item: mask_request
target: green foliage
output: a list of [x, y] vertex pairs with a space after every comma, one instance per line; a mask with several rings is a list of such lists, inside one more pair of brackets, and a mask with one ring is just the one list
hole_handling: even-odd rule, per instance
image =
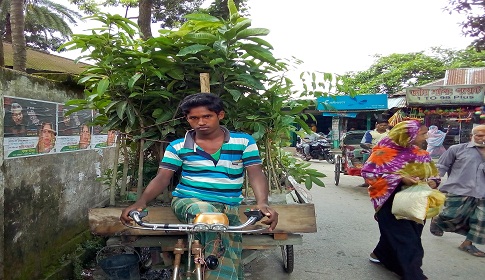
[[[145, 154], [143, 164], [143, 185], [146, 186], [156, 175], [158, 171], [159, 165], [159, 159], [154, 156], [150, 151], [145, 151]], [[135, 152], [128, 152], [127, 157], [128, 170], [127, 173], [128, 177], [128, 181], [126, 184], [128, 192], [133, 188], [136, 188], [138, 182], [138, 178], [133, 174], [138, 174], [138, 169], [139, 167], [137, 162], [138, 156]], [[107, 188], [110, 186], [114, 175], [114, 169], [109, 168], [104, 171], [101, 177], [95, 179], [100, 182]], [[123, 178], [123, 163], [119, 163], [117, 168], [116, 181], [114, 186], [116, 194], [121, 194], [121, 181]], [[137, 147], [135, 142], [131, 142], [129, 149], [131, 151], [136, 151]], [[119, 200], [127, 200], [127, 197], [123, 197], [119, 196]]]
[[284, 168], [280, 172], [280, 174], [284, 174], [287, 176], [292, 176], [296, 181], [300, 183], [304, 182], [306, 188], [311, 189], [314, 183], [315, 184], [323, 188], [326, 185], [319, 179], [327, 176], [320, 172], [315, 169], [310, 168], [311, 164], [308, 162], [300, 160], [296, 158], [290, 153], [280, 150], [279, 153], [280, 157], [279, 158], [280, 166]]
[[[270, 32], [263, 28], [252, 28], [250, 19], [240, 17], [232, 0], [229, 0], [228, 9], [231, 13], [227, 21], [207, 14], [191, 14], [186, 16], [187, 21], [177, 30], [161, 29], [158, 37], [142, 40], [137, 24], [120, 16], [101, 13], [89, 17], [103, 24], [89, 35], [74, 35], [73, 40], [64, 46], [71, 49], [91, 50], [85, 58], [96, 63], [81, 75], [78, 83], [85, 84], [85, 98], [67, 103], [78, 107], [74, 110], [95, 109], [101, 114], [94, 120], [95, 124], [103, 125], [108, 130], [117, 130], [131, 135], [134, 142], [142, 138], [147, 140], [143, 150], [150, 154], [160, 152], [160, 142], [168, 142], [183, 136], [188, 126], [177, 109], [181, 100], [186, 96], [200, 91], [200, 73], [210, 73], [211, 92], [221, 97], [225, 103], [226, 117], [223, 124], [229, 128], [250, 133], [258, 141], [269, 175], [278, 170], [274, 161], [276, 149], [287, 144], [295, 123], [303, 123], [309, 117], [300, 113], [316, 99], [299, 101], [294, 99], [293, 82], [282, 74], [288, 70], [288, 64], [273, 57], [271, 44], [261, 38]], [[305, 168], [300, 164], [290, 168]], [[303, 95], [310, 96], [312, 92], [306, 91]]]
[[462, 26], [464, 35], [469, 37], [476, 38], [471, 45], [478, 51], [485, 50], [485, 35], [484, 31], [485, 21], [485, 4], [483, 0], [449, 0], [449, 5], [445, 8], [450, 14], [454, 12], [467, 15], [467, 19], [459, 24]]
[[[205, 12], [213, 16], [226, 19], [229, 19], [229, 15], [230, 15], [227, 4], [228, 0], [214, 0], [212, 4], [210, 6]], [[244, 16], [248, 16], [247, 0], [234, 0], [235, 5], [240, 14]]]
[[445, 65], [446, 69], [462, 68], [466, 68], [485, 67], [485, 53], [476, 51], [473, 47], [469, 47], [465, 49], [461, 50], [454, 50], [442, 48], [436, 47], [438, 48], [432, 48], [433, 53], [442, 60]]
[[89, 239], [78, 245], [75, 252], [66, 257], [72, 263], [73, 269], [73, 278], [81, 280], [85, 279], [82, 275], [83, 268], [92, 268], [97, 266], [96, 258], [97, 252], [103, 248], [106, 244], [105, 238], [97, 236], [94, 236], [90, 239]]
[[351, 82], [355, 87], [357, 92], [366, 94], [381, 93], [393, 94], [401, 91], [404, 87], [423, 84], [436, 80], [443, 77], [445, 68], [443, 62], [436, 58], [424, 54], [424, 52], [400, 54], [392, 54], [388, 56], [375, 56], [376, 60], [369, 69], [361, 72], [351, 73], [348, 76]]
[[386, 56], [375, 55], [376, 60], [367, 70], [347, 73], [342, 78], [347, 86], [354, 87], [355, 91], [359, 93], [386, 93], [391, 95], [401, 91], [405, 88], [411, 86], [419, 86], [443, 78], [447, 69], [474, 67], [481, 67], [485, 66], [485, 54], [477, 52], [472, 48], [457, 51], [449, 49], [439, 48], [432, 48], [428, 54], [424, 51], [415, 53], [399, 54], [393, 54]]
[[[152, 0], [152, 14], [151, 21], [159, 23], [161, 28], [173, 28], [178, 26], [182, 23], [185, 22], [184, 15], [195, 12], [200, 8], [204, 1], [205, 0]], [[105, 0], [101, 1], [91, 0], [69, 0], [69, 2], [78, 6], [80, 10], [89, 15], [100, 13], [108, 7], [112, 7], [137, 8], [139, 5], [139, 0]]]
[[[72, 32], [69, 24], [75, 24], [81, 17], [77, 11], [72, 10], [61, 4], [56, 3], [49, 0], [38, 0], [34, 1], [26, 1], [25, 10], [25, 35], [27, 46], [35, 49], [56, 51], [64, 43], [69, 39]], [[0, 7], [0, 36], [5, 36], [5, 42], [11, 42], [11, 34], [10, 30], [3, 30], [10, 25], [5, 22], [8, 18], [9, 9], [5, 9], [11, 0], [3, 0]]]

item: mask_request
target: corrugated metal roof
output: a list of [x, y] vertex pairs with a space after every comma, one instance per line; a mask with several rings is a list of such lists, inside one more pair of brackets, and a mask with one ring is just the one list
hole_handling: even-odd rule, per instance
[[388, 109], [397, 108], [401, 108], [406, 107], [406, 100], [405, 96], [399, 96], [397, 97], [389, 97], [388, 100]]
[[[49, 73], [61, 73], [78, 74], [84, 71], [89, 65], [81, 62], [76, 63], [72, 60], [51, 54], [38, 51], [30, 49], [27, 49], [27, 65], [28, 73], [40, 72]], [[5, 66], [13, 66], [12, 44], [7, 43], [3, 43], [4, 51], [5, 62]]]
[[446, 71], [444, 85], [462, 85], [485, 84], [485, 68], [459, 68], [455, 69], [450, 69]]

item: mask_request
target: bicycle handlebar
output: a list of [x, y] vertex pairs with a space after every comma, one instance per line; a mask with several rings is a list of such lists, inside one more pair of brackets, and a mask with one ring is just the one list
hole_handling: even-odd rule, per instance
[[[169, 224], [151, 223], [143, 221], [143, 218], [149, 214], [145, 211], [131, 210], [128, 215], [140, 226], [132, 226], [132, 225], [123, 223], [125, 226], [136, 229], [149, 230], [168, 231], [191, 232], [221, 232], [244, 233], [252, 233], [266, 230], [266, 228], [262, 228], [247, 230], [243, 229], [249, 226], [253, 225], [264, 217], [264, 214], [259, 210], [247, 210], [243, 213], [249, 218], [246, 222], [237, 226], [230, 226], [223, 223], [210, 223], [198, 222], [191, 224]], [[200, 213], [203, 215], [211, 214], [216, 215], [226, 215], [221, 213]]]

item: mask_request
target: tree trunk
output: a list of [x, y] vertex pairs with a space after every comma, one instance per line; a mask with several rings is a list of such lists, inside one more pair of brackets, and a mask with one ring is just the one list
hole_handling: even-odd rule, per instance
[[4, 8], [5, 10], [5, 6], [3, 6], [3, 0], [0, 0], [0, 67], [4, 67], [5, 66], [4, 53], [3, 44], [3, 40], [5, 24], [6, 17], [7, 11], [3, 10]]
[[5, 65], [4, 55], [3, 42], [1, 34], [0, 37], [0, 67], [4, 67]]
[[138, 24], [142, 33], [143, 39], [146, 40], [152, 37], [151, 28], [151, 18], [152, 0], [139, 0], [139, 9]]
[[24, 0], [11, 0], [11, 15], [10, 19], [12, 28], [12, 37], [13, 59], [13, 69], [19, 71], [26, 72], [26, 42], [24, 32], [25, 23], [24, 10]]

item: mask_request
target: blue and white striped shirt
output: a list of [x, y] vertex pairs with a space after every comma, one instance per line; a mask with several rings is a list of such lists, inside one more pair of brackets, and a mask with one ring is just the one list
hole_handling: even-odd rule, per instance
[[211, 155], [202, 150], [194, 141], [195, 131], [191, 130], [186, 133], [185, 138], [178, 139], [171, 142], [167, 148], [159, 167], [175, 171], [181, 167], [182, 171], [180, 183], [176, 187], [172, 194], [176, 197], [187, 198], [197, 198], [206, 201], [220, 202], [231, 205], [238, 205], [242, 200], [242, 188], [244, 177], [244, 167], [262, 163], [256, 143], [253, 137], [245, 133], [239, 132], [231, 132], [224, 127], [221, 127], [225, 134], [225, 139], [220, 151], [220, 156], [218, 160], [214, 159]]

